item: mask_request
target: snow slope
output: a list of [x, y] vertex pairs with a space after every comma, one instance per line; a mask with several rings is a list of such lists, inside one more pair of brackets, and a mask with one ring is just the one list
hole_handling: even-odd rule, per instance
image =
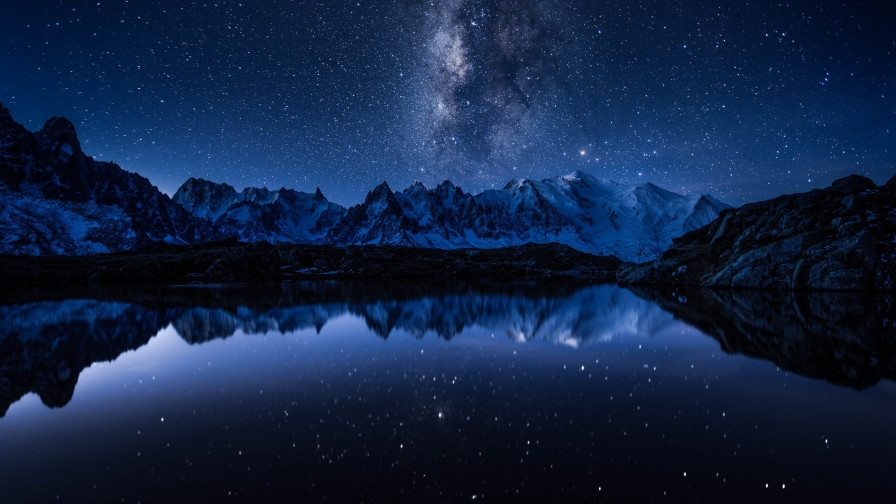
[[392, 192], [385, 183], [374, 189], [363, 203], [348, 210], [345, 218], [334, 226], [326, 238], [326, 243], [383, 244], [446, 248], [474, 247], [491, 248], [532, 243], [562, 243], [586, 252], [605, 255], [612, 254], [629, 261], [652, 259], [671, 245], [673, 238], [710, 223], [728, 206], [712, 197], [704, 195], [683, 196], [650, 184], [627, 186], [582, 172], [575, 172], [569, 175], [540, 181], [514, 180], [500, 190], [489, 190], [477, 195], [468, 194], [447, 181], [430, 190], [418, 183], [400, 192]]
[[319, 190], [311, 194], [284, 188], [273, 191], [263, 188], [247, 188], [240, 192], [226, 184], [219, 184], [201, 179], [189, 178], [176, 192], [173, 199], [194, 215], [211, 223], [221, 236], [235, 236], [242, 241], [248, 242], [263, 241], [308, 244], [320, 242], [335, 222], [342, 218], [346, 210], [339, 205], [328, 201]]

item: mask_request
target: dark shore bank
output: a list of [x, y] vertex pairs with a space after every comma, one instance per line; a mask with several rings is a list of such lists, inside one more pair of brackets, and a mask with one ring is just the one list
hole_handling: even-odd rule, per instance
[[0, 256], [0, 284], [16, 288], [33, 287], [107, 285], [163, 285], [244, 282], [263, 282], [311, 279], [429, 279], [435, 281], [531, 281], [549, 279], [560, 279], [581, 283], [598, 283], [615, 282], [617, 269], [623, 263], [614, 256], [596, 256], [555, 244], [533, 244], [497, 249], [471, 249], [449, 250], [383, 246], [335, 246], [248, 244], [232, 242], [185, 246], [155, 244], [135, 251], [89, 256], [50, 256], [46, 257]]

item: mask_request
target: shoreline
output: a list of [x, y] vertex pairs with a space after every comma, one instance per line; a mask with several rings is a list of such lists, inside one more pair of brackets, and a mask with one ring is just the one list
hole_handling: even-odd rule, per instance
[[134, 251], [88, 256], [0, 256], [0, 284], [16, 288], [123, 285], [160, 286], [284, 281], [289, 280], [374, 280], [504, 281], [561, 280], [585, 284], [616, 282], [616, 273], [622, 262], [614, 256], [596, 256], [557, 244], [532, 244], [494, 249], [458, 249], [450, 250], [371, 245], [346, 246], [269, 244], [264, 241], [248, 244], [233, 241], [196, 245], [155, 244]]

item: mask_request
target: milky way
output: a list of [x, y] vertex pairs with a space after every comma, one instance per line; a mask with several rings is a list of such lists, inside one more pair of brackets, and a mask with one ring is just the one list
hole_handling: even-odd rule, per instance
[[419, 69], [423, 75], [423, 84], [419, 91], [414, 126], [420, 134], [415, 140], [423, 146], [421, 164], [439, 173], [477, 175], [484, 179], [505, 176], [508, 168], [532, 155], [533, 146], [545, 144], [545, 128], [550, 120], [557, 117], [558, 102], [555, 93], [568, 83], [569, 78], [561, 61], [564, 51], [569, 51], [571, 44], [562, 36], [563, 8], [554, 2], [453, 0], [432, 6], [426, 15], [425, 31], [428, 42], [420, 53]]
[[544, 178], [580, 170], [628, 184], [652, 182], [675, 191], [711, 193], [732, 205], [820, 187], [842, 176], [858, 172], [882, 184], [896, 172], [896, 24], [891, 3], [814, 0], [730, 2], [649, 0], [573, 1], [569, 0], [207, 1], [68, 0], [64, 2], [12, 2], [0, 17], [0, 103], [32, 131], [53, 115], [67, 116], [76, 124], [85, 152], [142, 174], [170, 195], [187, 177], [200, 177], [237, 186], [291, 187], [309, 192], [319, 186], [327, 197], [344, 204], [358, 203], [380, 181], [400, 190], [419, 180], [430, 186], [449, 178], [470, 192], [503, 186], [512, 178]]

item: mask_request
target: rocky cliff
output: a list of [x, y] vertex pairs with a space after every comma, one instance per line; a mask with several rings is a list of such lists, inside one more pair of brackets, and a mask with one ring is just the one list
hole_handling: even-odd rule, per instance
[[7, 109], [0, 105], [0, 253], [26, 255], [80, 255], [128, 250], [159, 241], [184, 244], [207, 240], [215, 237], [210, 226], [194, 217], [151, 184], [149, 180], [135, 173], [126, 172], [114, 163], [97, 161], [83, 153], [73, 124], [65, 118], [50, 118], [39, 131], [32, 133], [13, 120]]
[[717, 288], [859, 290], [896, 290], [896, 176], [881, 187], [864, 177], [853, 175], [835, 181], [830, 187], [805, 193], [784, 196], [723, 211], [711, 224], [676, 239], [670, 249], [648, 264], [623, 266], [617, 274], [620, 284], [653, 284], [698, 285]]

